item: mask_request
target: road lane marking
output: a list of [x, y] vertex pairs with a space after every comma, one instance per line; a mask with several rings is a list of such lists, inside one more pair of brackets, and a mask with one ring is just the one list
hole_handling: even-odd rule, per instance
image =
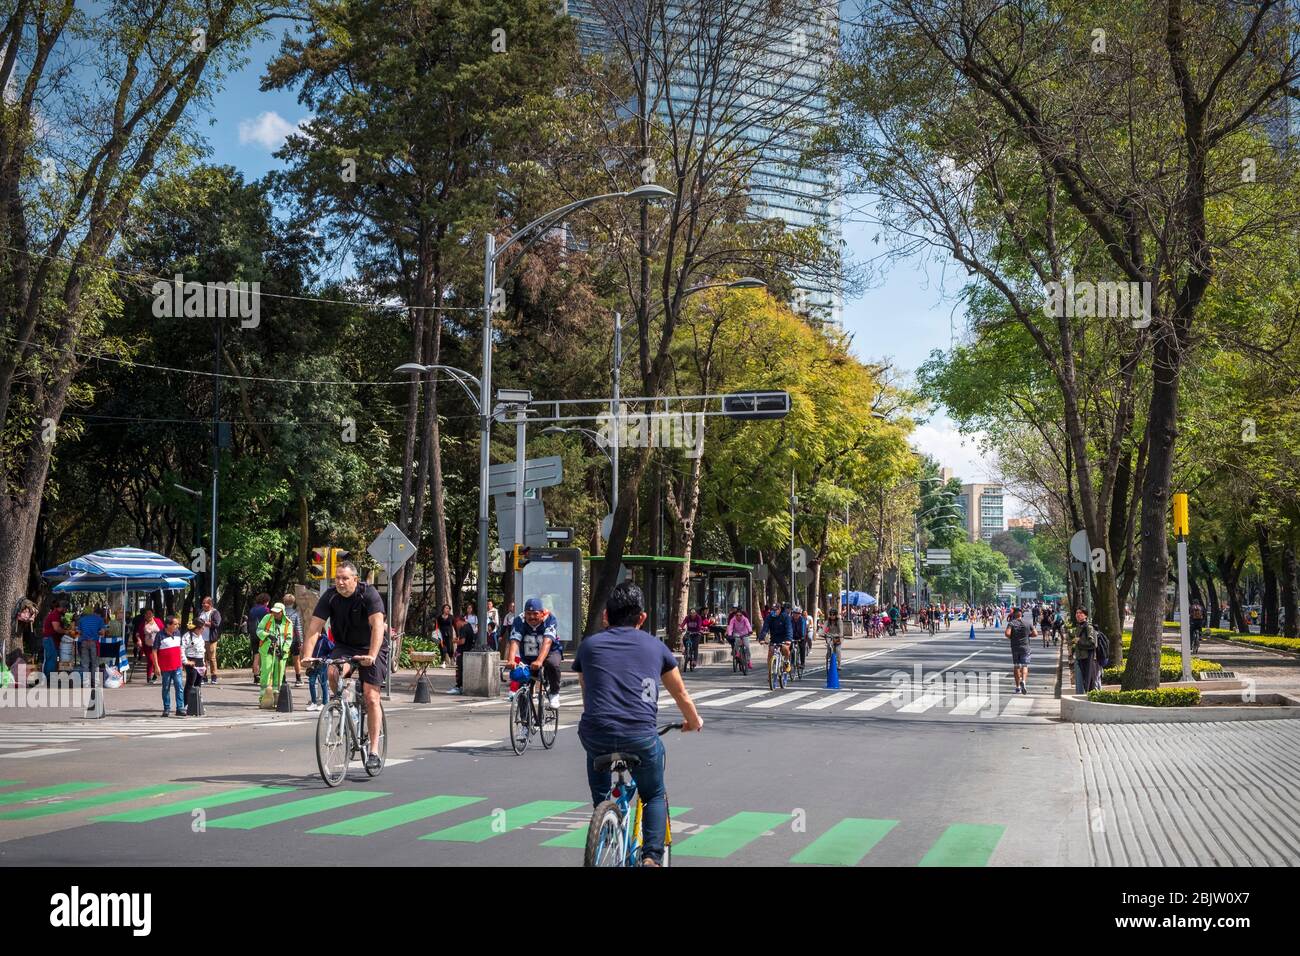
[[674, 843], [673, 856], [701, 857], [718, 859], [728, 857], [770, 830], [789, 824], [792, 818], [790, 814], [743, 811], [686, 838], [679, 844]]
[[91, 797], [86, 797], [60, 802], [41, 804], [15, 809], [0, 813], [0, 819], [25, 819], [97, 808], [105, 805], [172, 793], [193, 788], [194, 784], [168, 784], [139, 788]]
[[492, 739], [467, 739], [443, 745], [443, 746], [453, 748], [474, 748], [499, 745], [504, 742], [498, 738]]
[[871, 711], [880, 707], [886, 703], [899, 697], [900, 691], [895, 691], [882, 693], [859, 703], [852, 705], [845, 709], [847, 711]]
[[[591, 824], [587, 821], [568, 829], [560, 835], [547, 840], [539, 845], [543, 846], [585, 850], [588, 835]], [[670, 807], [670, 820], [672, 814], [684, 814], [690, 811], [691, 807]]]
[[0, 754], [0, 759], [7, 759], [37, 757], [44, 757], [79, 752], [79, 748], [55, 748], [51, 749], [46, 749], [19, 751], [12, 753], [4, 754]]
[[752, 708], [766, 709], [784, 705], [805, 697], [812, 695], [813, 691], [805, 690], [800, 691], [788, 691], [782, 694], [777, 694], [770, 699], [747, 705], [747, 709]]
[[923, 867], [985, 867], [1006, 828], [998, 825], [955, 824], [948, 827], [919, 863]]
[[978, 713], [986, 707], [990, 700], [989, 696], [977, 695], [964, 697], [950, 713], [953, 715], [972, 715]]
[[77, 781], [63, 784], [38, 787], [20, 791], [15, 791], [0, 795], [0, 805], [8, 804], [62, 795], [111, 786], [105, 782], [87, 782]]
[[770, 693], [768, 689], [757, 689], [743, 692], [726, 697], [718, 698], [704, 702], [701, 706], [725, 706], [730, 704], [737, 703]]
[[431, 841], [480, 843], [499, 835], [538, 823], [547, 818], [571, 811], [585, 805], [581, 802], [538, 800], [471, 820], [452, 827], [424, 835], [419, 839]]
[[1013, 717], [1028, 716], [1033, 706], [1033, 699], [1027, 696], [1016, 695], [1009, 700], [1003, 709], [1000, 715], [1002, 717]]
[[855, 866], [898, 824], [897, 820], [846, 818], [833, 826], [815, 841], [791, 859], [791, 863], [842, 866]]
[[487, 798], [471, 796], [439, 795], [308, 830], [307, 833], [355, 836], [365, 836], [431, 817], [480, 802]]
[[923, 713], [944, 701], [944, 693], [928, 692], [899, 708], [899, 713]]
[[840, 692], [828, 696], [819, 700], [800, 705], [794, 709], [805, 710], [821, 710], [842, 702], [857, 696], [855, 692]]
[[298, 799], [257, 810], [248, 811], [208, 822], [208, 828], [249, 830], [389, 795], [385, 792], [335, 791], [328, 793]]
[[93, 817], [92, 821], [99, 822], [143, 823], [165, 818], [169, 816], [192, 815], [195, 810], [205, 811], [227, 805], [292, 791], [292, 787], [255, 786], [201, 796], [194, 796], [178, 801], [141, 809]]

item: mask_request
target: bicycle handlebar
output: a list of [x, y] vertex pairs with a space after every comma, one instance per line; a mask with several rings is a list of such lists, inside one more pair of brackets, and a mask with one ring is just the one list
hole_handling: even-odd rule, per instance
[[683, 722], [676, 722], [658, 728], [657, 733], [660, 737], [672, 730], [681, 730], [683, 726]]

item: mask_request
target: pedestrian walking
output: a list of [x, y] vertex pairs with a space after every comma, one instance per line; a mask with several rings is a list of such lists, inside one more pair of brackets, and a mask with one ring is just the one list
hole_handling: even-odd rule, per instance
[[1024, 622], [1019, 608], [1012, 610], [1009, 615], [1009, 621], [1004, 633], [1011, 642], [1015, 691], [1027, 696], [1026, 684], [1031, 658], [1029, 641], [1034, 635], [1034, 628]]
[[[308, 676], [309, 700], [307, 711], [320, 711], [329, 701], [328, 666], [319, 660], [313, 665], [309, 665]], [[327, 658], [334, 649], [335, 645], [332, 634], [332, 629], [327, 625], [323, 630], [313, 651], [313, 655], [318, 658]]]
[[185, 694], [181, 677], [183, 666], [182, 635], [180, 633], [180, 617], [175, 614], [168, 614], [162, 630], [157, 633], [151, 649], [151, 655], [154, 666], [158, 669], [162, 687], [163, 718], [170, 716], [171, 693], [174, 688], [176, 701], [175, 715], [179, 717], [185, 716]]
[[189, 629], [182, 635], [181, 646], [185, 676], [184, 695], [186, 703], [190, 701], [193, 688], [205, 682], [205, 662], [207, 646], [206, 633], [206, 626], [200, 618], [196, 618]]
[[219, 682], [217, 658], [217, 646], [221, 636], [222, 617], [214, 605], [212, 596], [205, 596], [202, 601], [202, 609], [199, 616], [204, 625], [205, 649], [205, 683], [216, 686]]
[[259, 684], [261, 639], [259, 629], [262, 620], [269, 613], [270, 595], [264, 592], [256, 596], [254, 604], [247, 613], [245, 625], [245, 631], [250, 641], [252, 680], [254, 685]]
[[442, 656], [441, 667], [445, 669], [449, 661], [454, 664], [456, 654], [455, 645], [455, 631], [456, 619], [449, 604], [443, 604], [437, 618], [436, 626], [442, 645]]
[[1205, 619], [1205, 611], [1199, 599], [1193, 599], [1189, 609], [1190, 650], [1194, 656], [1198, 652]]
[[296, 597], [291, 593], [285, 593], [282, 602], [285, 607], [285, 615], [290, 619], [293, 629], [293, 637], [290, 652], [295, 673], [295, 686], [302, 686], [302, 676], [300, 659], [303, 643], [303, 628], [301, 618], [296, 609]]

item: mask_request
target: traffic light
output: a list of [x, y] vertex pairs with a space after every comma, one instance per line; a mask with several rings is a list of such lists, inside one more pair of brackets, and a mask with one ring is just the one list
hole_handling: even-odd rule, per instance
[[329, 548], [313, 548], [310, 555], [310, 567], [308, 573], [309, 580], [325, 580], [330, 576], [329, 559]]
[[339, 564], [350, 558], [350, 552], [341, 548], [334, 547], [330, 549], [329, 575], [332, 579], [337, 573]]
[[530, 548], [515, 543], [513, 550], [513, 571], [520, 572], [529, 561]]

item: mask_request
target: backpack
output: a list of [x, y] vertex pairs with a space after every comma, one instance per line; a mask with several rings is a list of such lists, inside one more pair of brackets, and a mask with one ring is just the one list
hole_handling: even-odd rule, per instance
[[1110, 663], [1109, 652], [1109, 644], [1108, 639], [1102, 631], [1090, 628], [1094, 633], [1096, 641], [1097, 658], [1102, 667], [1108, 667]]

